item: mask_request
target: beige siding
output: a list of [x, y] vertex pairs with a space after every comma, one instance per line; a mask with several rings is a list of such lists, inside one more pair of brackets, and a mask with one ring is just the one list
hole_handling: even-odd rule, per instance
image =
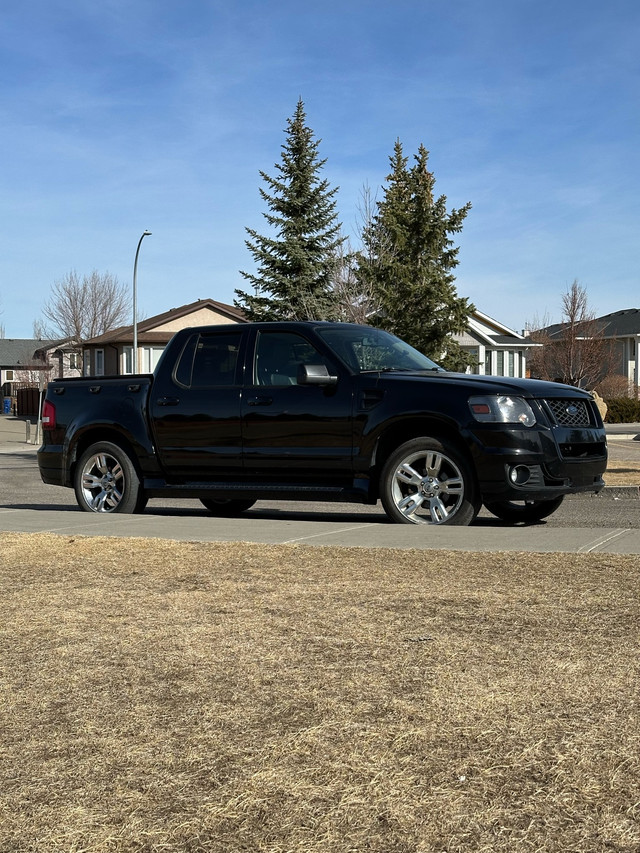
[[153, 331], [164, 332], [176, 332], [184, 328], [201, 325], [235, 324], [238, 321], [222, 315], [207, 307], [204, 307], [185, 316], [175, 318], [164, 324], [154, 327]]
[[478, 346], [478, 340], [468, 333], [458, 333], [453, 336], [456, 341], [462, 346], [469, 346], [471, 347]]

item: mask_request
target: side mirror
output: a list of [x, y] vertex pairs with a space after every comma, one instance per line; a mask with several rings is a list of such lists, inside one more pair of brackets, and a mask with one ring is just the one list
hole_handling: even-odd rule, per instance
[[330, 374], [325, 364], [300, 364], [298, 370], [297, 381], [299, 385], [309, 385], [328, 386], [337, 384], [338, 377]]

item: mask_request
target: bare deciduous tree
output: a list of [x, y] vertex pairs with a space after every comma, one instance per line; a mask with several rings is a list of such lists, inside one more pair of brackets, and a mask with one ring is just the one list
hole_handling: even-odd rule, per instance
[[365, 325], [369, 322], [368, 318], [375, 314], [378, 306], [373, 294], [373, 290], [368, 284], [360, 281], [357, 274], [357, 255], [347, 244], [341, 246], [336, 256], [336, 264], [332, 280], [332, 287], [335, 299], [337, 318], [342, 321]]
[[43, 308], [43, 315], [49, 327], [47, 331], [47, 336], [73, 339], [79, 344], [119, 326], [127, 321], [130, 309], [130, 296], [127, 287], [120, 283], [117, 278], [108, 272], [100, 273], [96, 270], [89, 274], [81, 277], [73, 270], [53, 285], [51, 297]]
[[20, 386], [41, 387], [47, 383], [51, 377], [52, 369], [48, 363], [44, 362], [37, 363], [34, 359], [32, 364], [28, 365], [21, 369], [14, 371], [14, 381]]
[[605, 377], [611, 373], [614, 362], [614, 342], [605, 338], [602, 330], [596, 320], [595, 313], [589, 309], [586, 289], [575, 280], [562, 297], [562, 322], [556, 327], [552, 326], [530, 330], [531, 341], [543, 345], [530, 350], [529, 361], [532, 375], [542, 379], [561, 381], [578, 387], [593, 388]]
[[[366, 325], [380, 310], [380, 304], [371, 281], [365, 280], [359, 274], [359, 262], [367, 247], [358, 252], [354, 251], [347, 239], [340, 246], [335, 256], [335, 265], [332, 283], [332, 288], [335, 296], [337, 316], [341, 321], [350, 322]], [[371, 229], [376, 207], [376, 201], [369, 186], [365, 185], [361, 190], [357, 226], [359, 239], [367, 228]], [[367, 257], [368, 261], [372, 266], [376, 259]]]

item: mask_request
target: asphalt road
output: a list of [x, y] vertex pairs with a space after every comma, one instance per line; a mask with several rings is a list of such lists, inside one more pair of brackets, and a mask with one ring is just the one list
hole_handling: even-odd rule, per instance
[[[139, 536], [195, 541], [239, 541], [428, 549], [432, 548], [477, 551], [596, 552], [640, 554], [640, 501], [638, 488], [607, 489], [602, 495], [569, 497], [555, 514], [539, 524], [514, 526], [507, 525], [483, 511], [473, 525], [469, 528], [396, 525], [389, 523], [381, 509], [349, 504], [261, 502], [238, 519], [217, 519], [210, 516], [197, 500], [151, 500], [144, 514], [104, 516], [81, 512], [77, 507], [72, 490], [43, 484], [39, 478], [34, 447], [21, 442], [3, 442], [0, 434], [0, 531], [27, 532], [52, 532], [71, 535]], [[640, 441], [612, 438], [609, 443], [611, 461], [640, 460]]]

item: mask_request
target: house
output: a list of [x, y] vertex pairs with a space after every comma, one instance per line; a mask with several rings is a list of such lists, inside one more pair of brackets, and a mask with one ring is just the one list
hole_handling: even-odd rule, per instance
[[630, 390], [637, 393], [640, 383], [638, 351], [640, 346], [640, 308], [620, 310], [595, 319], [597, 324], [605, 338], [613, 341], [620, 375], [626, 377], [630, 386]]
[[44, 376], [44, 382], [48, 379], [49, 364], [41, 350], [55, 345], [56, 341], [45, 341], [38, 339], [14, 339], [0, 338], [0, 385], [2, 389], [3, 396], [15, 396], [15, 389], [20, 385], [33, 384], [38, 387], [40, 377]]
[[[37, 391], [35, 402], [31, 398], [28, 405], [29, 411], [23, 411], [24, 407], [21, 392], [25, 389], [34, 389], [43, 388], [50, 377], [50, 365], [43, 351], [55, 345], [56, 341], [45, 341], [38, 339], [13, 339], [1, 338], [0, 343], [0, 387], [2, 394], [2, 406], [1, 411], [5, 413], [34, 414], [37, 410]], [[20, 396], [20, 406], [17, 405]], [[30, 411], [35, 408], [35, 412]]]
[[[629, 392], [632, 396], [638, 393], [640, 385], [639, 365], [640, 329], [640, 309], [632, 308], [621, 310], [598, 317], [591, 321], [603, 339], [612, 342], [614, 354], [613, 372], [626, 378], [629, 386]], [[566, 325], [561, 323], [549, 326], [544, 329], [551, 339], [561, 337]]]
[[527, 353], [534, 345], [530, 339], [518, 333], [478, 310], [474, 310], [469, 318], [467, 332], [453, 336], [464, 351], [472, 355], [476, 366], [468, 371], [479, 374], [515, 377], [524, 377], [528, 376], [527, 363]]
[[34, 355], [36, 359], [47, 362], [50, 368], [49, 378], [65, 378], [82, 375], [82, 354], [77, 342], [70, 338], [55, 341], [43, 341], [41, 346], [36, 349]]
[[[137, 371], [133, 362], [133, 325], [121, 327], [85, 342], [84, 355], [85, 375], [123, 375], [136, 372], [152, 373], [166, 345], [175, 332], [190, 326], [248, 322], [241, 309], [210, 299], [202, 299], [139, 322], [137, 332], [138, 344]], [[534, 344], [528, 339], [477, 310], [470, 316], [467, 333], [455, 336], [462, 348], [473, 355], [477, 363], [474, 373], [522, 377], [527, 375], [526, 354]]]
[[175, 332], [187, 327], [202, 325], [215, 325], [247, 322], [243, 312], [233, 306], [210, 299], [202, 299], [137, 322], [137, 357], [134, 362], [133, 351], [134, 325], [117, 328], [85, 342], [83, 356], [85, 375], [124, 375], [134, 373], [152, 373], [166, 345]]

